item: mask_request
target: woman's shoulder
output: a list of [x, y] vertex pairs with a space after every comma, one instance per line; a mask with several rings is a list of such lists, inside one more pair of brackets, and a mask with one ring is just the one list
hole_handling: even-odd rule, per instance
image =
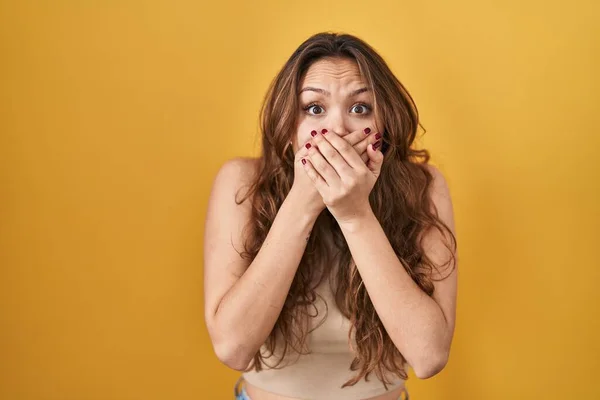
[[254, 181], [258, 172], [260, 162], [260, 158], [242, 157], [235, 157], [224, 162], [219, 169], [214, 180], [213, 187], [213, 191], [228, 195], [228, 196], [237, 194], [242, 188], [247, 187]]
[[235, 178], [237, 182], [238, 180], [248, 181], [253, 179], [258, 171], [260, 158], [246, 157], [235, 157], [237, 158], [230, 159], [224, 162], [221, 166], [217, 175], [222, 177]]
[[446, 196], [449, 194], [449, 190], [447, 181], [444, 175], [439, 168], [431, 164], [426, 163], [428, 164], [424, 164], [424, 168], [428, 170], [432, 177], [432, 183], [430, 188], [431, 190], [432, 196]]
[[449, 185], [446, 179], [440, 169], [430, 164], [426, 164], [426, 166], [433, 178], [429, 189], [430, 197], [439, 217], [447, 224], [453, 226], [454, 224], [453, 207]]

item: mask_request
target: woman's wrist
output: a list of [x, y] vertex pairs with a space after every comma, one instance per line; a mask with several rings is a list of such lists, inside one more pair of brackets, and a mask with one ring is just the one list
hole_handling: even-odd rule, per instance
[[305, 192], [304, 194], [292, 187], [285, 200], [284, 199], [284, 204], [286, 204], [300, 216], [305, 219], [313, 223], [314, 223], [320, 214], [325, 208], [324, 204], [315, 206], [310, 204], [306, 202], [305, 197]]
[[370, 206], [362, 208], [359, 212], [358, 209], [356, 213], [352, 218], [347, 218], [343, 220], [339, 220], [337, 221], [343, 233], [345, 232], [350, 233], [355, 233], [373, 224], [380, 224], [372, 209]]

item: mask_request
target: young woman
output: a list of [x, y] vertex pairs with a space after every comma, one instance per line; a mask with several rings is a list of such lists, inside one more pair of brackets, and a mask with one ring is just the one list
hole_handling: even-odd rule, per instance
[[446, 181], [438, 170], [428, 164], [429, 153], [412, 147], [419, 125], [418, 112], [411, 97], [383, 60], [369, 45], [352, 35], [321, 33], [306, 40], [292, 55], [272, 83], [262, 109], [262, 154], [258, 159], [237, 158], [225, 163], [216, 176], [210, 197], [205, 232], [205, 308], [206, 322], [217, 357], [228, 366], [244, 372], [235, 389], [236, 398], [258, 400], [334, 399], [365, 399], [388, 400], [409, 397], [404, 386], [408, 366], [422, 380], [436, 374], [447, 364], [454, 330], [457, 286], [456, 247], [452, 206]]

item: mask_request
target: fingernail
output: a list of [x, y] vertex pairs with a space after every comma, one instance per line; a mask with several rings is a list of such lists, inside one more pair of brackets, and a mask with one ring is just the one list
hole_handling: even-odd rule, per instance
[[321, 132], [322, 134], [326, 134], [328, 132], [327, 129], [323, 129]]
[[375, 140], [376, 138], [377, 140], [381, 138], [381, 134], [379, 133], [378, 132], [375, 136]]
[[371, 129], [367, 127], [367, 128], [364, 129], [364, 133], [367, 134], [369, 134], [371, 131]]
[[317, 135], [317, 131], [316, 130], [312, 130], [311, 132], [311, 136], [313, 137]]
[[304, 164], [305, 165], [306, 164], [306, 160], [303, 158], [301, 160], [303, 165]]
[[377, 149], [380, 146], [381, 142], [382, 141], [378, 141], [376, 142], [372, 145], [373, 147], [373, 149]]
[[310, 149], [311, 148], [311, 144], [310, 143], [306, 143], [305, 147], [307, 148], [305, 149]]

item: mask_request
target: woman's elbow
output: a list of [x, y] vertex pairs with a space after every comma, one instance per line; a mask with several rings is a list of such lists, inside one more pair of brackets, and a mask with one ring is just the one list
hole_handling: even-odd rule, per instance
[[440, 351], [434, 355], [430, 356], [413, 366], [412, 367], [415, 374], [417, 378], [422, 379], [428, 379], [436, 375], [444, 369], [447, 364], [449, 356], [448, 352]]
[[253, 357], [252, 355], [247, 354], [247, 351], [243, 351], [244, 347], [234, 335], [224, 335], [223, 332], [228, 330], [222, 329], [217, 325], [215, 320], [207, 318], [206, 323], [214, 352], [216, 356], [223, 364], [232, 369], [239, 371], [245, 371]]
[[252, 357], [247, 355], [242, 351], [239, 350], [239, 346], [235, 346], [225, 343], [220, 344], [214, 344], [213, 347], [215, 353], [217, 357], [223, 364], [232, 369], [242, 372], [246, 370], [252, 359]]
[[214, 330], [209, 329], [209, 333], [213, 333], [211, 336], [213, 348], [215, 354], [219, 360], [228, 367], [237, 371], [245, 371], [252, 360], [253, 356], [252, 354], [245, 350], [243, 345], [232, 337], [223, 337], [215, 333]]

